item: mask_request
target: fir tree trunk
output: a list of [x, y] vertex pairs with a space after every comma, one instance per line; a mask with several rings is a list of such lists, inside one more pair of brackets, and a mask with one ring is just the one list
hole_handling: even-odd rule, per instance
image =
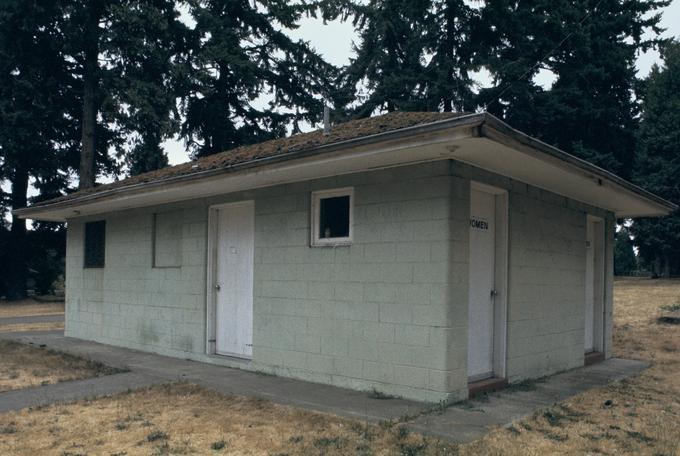
[[654, 260], [652, 266], [652, 278], [657, 278], [661, 277], [662, 262], [661, 257], [657, 254], [654, 258]]
[[663, 256], [663, 267], [661, 272], [661, 276], [664, 278], [671, 278], [670, 258], [668, 253], [664, 253]]
[[82, 189], [94, 186], [95, 180], [95, 149], [96, 139], [95, 135], [97, 111], [96, 96], [98, 81], [98, 69], [99, 13], [98, 2], [94, 2], [90, 9], [84, 29], [84, 53], [83, 76], [83, 107], [81, 149], [79, 180], [79, 188]]
[[[10, 260], [8, 267], [8, 277], [7, 300], [19, 300], [26, 297], [27, 266], [26, 249], [26, 221], [13, 215], [7, 256]], [[27, 194], [29, 179], [28, 169], [23, 168], [18, 168], [13, 172], [11, 183], [11, 191], [10, 200], [12, 209], [17, 209], [26, 207], [27, 203]]]

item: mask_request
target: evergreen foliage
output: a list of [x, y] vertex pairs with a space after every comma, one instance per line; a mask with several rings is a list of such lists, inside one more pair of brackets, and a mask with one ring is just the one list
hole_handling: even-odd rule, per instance
[[[357, 3], [343, 10], [344, 18], [353, 17], [353, 23], [359, 35], [359, 44], [353, 47], [356, 55], [343, 71], [338, 88], [345, 94], [351, 94], [350, 98], [345, 100], [345, 108], [353, 117], [368, 117], [376, 113], [399, 110], [412, 111], [427, 110], [427, 103], [424, 96], [426, 72], [425, 55], [427, 33], [436, 34], [426, 27], [424, 18], [429, 15], [430, 0], [371, 0], [365, 4]], [[434, 64], [429, 72], [434, 73], [441, 69]], [[436, 105], [432, 110], [438, 110]]]
[[[635, 170], [635, 181], [645, 188], [675, 203], [680, 205], [680, 42], [672, 41], [663, 46], [661, 54], [664, 62], [663, 67], [654, 66], [645, 84], [643, 103], [643, 112], [638, 137], [638, 152]], [[655, 274], [661, 276], [680, 275], [680, 211], [676, 211], [668, 217], [636, 220], [632, 226], [632, 231], [642, 260]]]
[[[654, 13], [658, 8], [668, 5], [667, 1], [645, 0], [596, 0], [519, 2], [501, 0], [487, 3], [483, 9], [483, 23], [487, 26], [486, 40], [490, 55], [484, 60], [495, 81], [494, 87], [481, 91], [480, 101], [492, 113], [504, 119], [517, 128], [624, 177], [630, 177], [634, 154], [638, 109], [634, 96], [637, 83], [635, 64], [636, 55], [661, 42], [656, 36], [660, 16]], [[539, 87], [535, 78], [541, 70], [553, 75], [555, 80], [550, 90]], [[644, 36], [644, 31], [652, 31], [651, 38]]]
[[129, 173], [133, 175], [167, 166], [167, 157], [159, 144], [179, 131], [176, 102], [183, 60], [186, 56], [185, 44], [187, 37], [186, 26], [181, 22], [173, 0], [126, 0], [115, 2], [108, 0], [63, 0], [63, 25], [65, 38], [69, 44], [68, 53], [73, 63], [71, 71], [79, 83], [81, 110], [78, 116], [81, 124], [82, 142], [81, 159], [79, 169], [80, 187], [93, 186], [98, 174], [118, 175], [120, 166], [110, 152], [114, 151], [128, 167]]
[[[75, 148], [75, 119], [68, 115], [74, 97], [67, 63], [64, 58], [64, 43], [59, 26], [62, 17], [59, 3], [48, 2], [26, 2], [18, 0], [9, 0], [1, 4], [0, 12], [0, 179], [9, 181], [11, 188], [7, 205], [12, 208], [26, 207], [29, 179], [33, 179], [38, 190], [48, 194], [68, 184], [68, 175], [57, 171], [73, 161]], [[14, 218], [3, 251], [2, 263], [6, 266], [7, 297], [11, 299], [21, 299], [26, 295], [27, 259], [26, 221]]]
[[226, 2], [218, 0], [190, 0], [190, 12], [196, 23], [190, 42], [190, 64], [187, 92], [183, 99], [183, 112], [185, 119], [181, 133], [196, 157], [217, 153], [239, 146], [286, 135], [289, 129], [299, 132], [298, 121], [316, 122], [322, 114], [324, 102], [322, 98], [329, 92], [334, 75], [334, 68], [325, 62], [308, 43], [291, 39], [282, 29], [295, 29], [300, 19], [306, 14], [313, 14], [316, 8], [305, 1], [292, 3], [285, 0], [234, 0]]
[[626, 276], [638, 271], [639, 267], [636, 255], [634, 249], [634, 244], [629, 229], [622, 225], [615, 237], [614, 254], [614, 274], [617, 276]]
[[129, 174], [134, 175], [164, 167], [169, 163], [160, 143], [179, 131], [179, 118], [176, 100], [180, 93], [189, 30], [180, 20], [173, 1], [163, 0], [130, 0], [111, 5], [111, 20], [107, 32], [107, 42], [106, 47], [110, 65], [119, 80], [113, 87], [111, 97], [115, 99], [118, 108], [116, 117], [131, 146], [131, 151], [119, 152], [128, 167]]
[[476, 102], [473, 90], [474, 82], [470, 74], [475, 68], [477, 57], [483, 51], [479, 46], [481, 40], [477, 33], [481, 28], [481, 16], [463, 0], [432, 0], [424, 19], [425, 35], [425, 52], [430, 56], [425, 68], [425, 79], [423, 91], [426, 99], [425, 107], [427, 111], [437, 110], [448, 112], [470, 112], [475, 110]]
[[[464, 0], [229, 0], [57, 0], [49, 2], [6, 0], [0, 3], [0, 181], [10, 182], [9, 194], [0, 193], [0, 213], [70, 192], [77, 175], [81, 189], [95, 185], [98, 175], [119, 176], [123, 164], [132, 175], [164, 167], [169, 162], [161, 144], [171, 137], [182, 137], [195, 158], [300, 131], [301, 124], [320, 121], [325, 100], [335, 105], [334, 117], [363, 117], [394, 110], [471, 111], [485, 108], [517, 128], [623, 176], [633, 177], [641, 186], [679, 203], [680, 75], [678, 43], [663, 46], [664, 68], [656, 67], [641, 90], [635, 72], [636, 54], [660, 43], [657, 10], [669, 4], [668, 0], [558, 0], [471, 2]], [[47, 291], [63, 260], [63, 226], [38, 223], [29, 235], [21, 219], [6, 225], [3, 217], [0, 223], [0, 269], [0, 295], [4, 279], [9, 297], [23, 297], [28, 267], [42, 272], [39, 288]], [[292, 39], [286, 31], [297, 28], [301, 19], [322, 12], [324, 19], [351, 20], [358, 34], [354, 58], [341, 70], [327, 63], [308, 42]], [[680, 273], [680, 214], [665, 219], [636, 221], [630, 230], [644, 263], [664, 275]], [[617, 246], [617, 268], [631, 267], [629, 239], [620, 231]], [[493, 78], [492, 87], [478, 91], [472, 75], [484, 68]], [[555, 82], [548, 89], [535, 82], [540, 74], [552, 74]], [[40, 194], [28, 200], [29, 182]], [[638, 92], [644, 94], [642, 121]], [[49, 250], [54, 256], [40, 257]]]

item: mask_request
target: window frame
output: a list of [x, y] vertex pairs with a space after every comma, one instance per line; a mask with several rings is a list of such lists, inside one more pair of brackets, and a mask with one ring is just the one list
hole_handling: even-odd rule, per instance
[[[83, 228], [83, 269], [104, 269], [106, 264], [106, 237], [107, 227], [106, 220], [92, 220], [84, 223]], [[93, 264], [88, 261], [88, 245], [87, 226], [91, 224], [101, 224], [103, 227], [103, 232], [102, 253], [101, 264]]]
[[[311, 233], [310, 246], [315, 247], [340, 246], [347, 246], [353, 244], [354, 204], [354, 187], [344, 187], [342, 188], [314, 191], [311, 194]], [[348, 236], [335, 238], [321, 238], [319, 233], [321, 200], [331, 198], [349, 196], [349, 227]]]

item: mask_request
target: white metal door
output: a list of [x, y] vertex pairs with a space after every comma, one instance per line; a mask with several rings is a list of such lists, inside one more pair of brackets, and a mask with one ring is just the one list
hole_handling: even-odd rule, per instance
[[496, 210], [495, 195], [472, 188], [471, 193], [470, 223], [469, 294], [468, 358], [468, 378], [473, 381], [493, 376], [494, 336], [494, 315], [496, 252], [495, 218]]
[[216, 263], [214, 293], [216, 301], [215, 351], [219, 354], [252, 357], [253, 299], [254, 237], [254, 205], [250, 203], [238, 204], [223, 207], [217, 210]]
[[586, 230], [586, 254], [585, 277], [585, 338], [584, 343], [585, 352], [591, 352], [594, 348], [594, 314], [595, 282], [595, 229], [594, 222], [588, 220]]

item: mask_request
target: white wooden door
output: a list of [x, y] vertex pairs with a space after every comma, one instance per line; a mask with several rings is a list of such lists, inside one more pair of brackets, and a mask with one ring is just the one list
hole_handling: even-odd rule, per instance
[[594, 329], [595, 285], [595, 227], [594, 222], [588, 220], [586, 230], [586, 254], [585, 277], [585, 333], [584, 344], [585, 352], [592, 352], [594, 348]]
[[250, 203], [239, 203], [217, 209], [216, 264], [214, 289], [216, 302], [215, 350], [217, 354], [245, 357], [252, 357], [253, 299], [254, 237], [254, 205]]
[[468, 379], [473, 381], [493, 376], [494, 336], [494, 315], [496, 252], [496, 222], [495, 218], [496, 210], [495, 195], [472, 188], [471, 193], [470, 223], [469, 296], [468, 357]]

